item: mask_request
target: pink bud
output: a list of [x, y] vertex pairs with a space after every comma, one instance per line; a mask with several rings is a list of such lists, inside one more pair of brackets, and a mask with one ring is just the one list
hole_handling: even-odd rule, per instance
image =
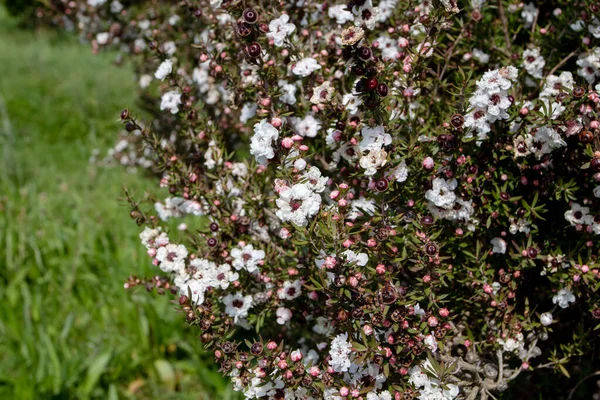
[[439, 311], [440, 316], [444, 317], [448, 317], [449, 315], [449, 310], [446, 308], [441, 308]]
[[428, 318], [428, 324], [430, 327], [434, 327], [438, 325], [438, 321], [436, 317], [432, 316]]
[[347, 206], [348, 202], [346, 201], [348, 200], [342, 199], [338, 201], [338, 205], [341, 207], [343, 207]]
[[288, 365], [286, 361], [284, 360], [280, 360], [277, 364], [279, 369], [285, 370], [286, 368], [287, 370]]
[[296, 350], [291, 353], [291, 360], [295, 362], [301, 361], [303, 357], [300, 351], [298, 350]]
[[152, 248], [150, 248], [147, 252], [147, 254], [151, 257], [155, 257], [157, 252], [156, 249]]
[[340, 193], [338, 192], [340, 191], [335, 190], [331, 192], [330, 195], [329, 195], [332, 200], [338, 197]]
[[311, 376], [313, 377], [317, 377], [320, 373], [320, 369], [318, 367], [314, 366], [311, 366], [308, 371]]
[[359, 283], [358, 279], [355, 277], [353, 276], [349, 278], [349, 284], [353, 287], [357, 287]]
[[275, 350], [277, 348], [277, 344], [273, 341], [269, 341], [267, 344], [267, 349], [271, 351]]
[[375, 239], [373, 238], [371, 238], [367, 240], [367, 243], [368, 247], [373, 247], [377, 246], [377, 243]]
[[433, 168], [435, 164], [433, 159], [431, 157], [427, 157], [423, 160], [422, 164], [425, 169], [431, 169]]
[[386, 270], [385, 266], [382, 264], [378, 264], [376, 267], [376, 272], [380, 275], [384, 274]]
[[373, 328], [369, 325], [364, 325], [363, 328], [363, 332], [366, 334], [364, 335], [370, 336], [373, 332]]
[[470, 348], [471, 343], [472, 342], [468, 339], [467, 338], [464, 342], [464, 346], [468, 348], [469, 346]]

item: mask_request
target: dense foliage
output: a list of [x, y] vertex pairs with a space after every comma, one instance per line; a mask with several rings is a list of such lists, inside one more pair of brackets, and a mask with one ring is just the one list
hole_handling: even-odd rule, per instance
[[[132, 198], [132, 216], [144, 229], [140, 236], [161, 276], [146, 280], [132, 277], [125, 287], [141, 285], [180, 294], [179, 305], [234, 386], [249, 398], [483, 399], [505, 389], [520, 373], [550, 367], [568, 373], [570, 358], [589, 353], [600, 317], [597, 236], [600, 232], [600, 94], [600, 4], [593, 1], [547, 1], [538, 6], [508, 1], [434, 2], [356, 0], [335, 4], [312, 1], [235, 1], [130, 2], [92, 0], [59, 2], [38, 11], [38, 17], [81, 31], [96, 51], [109, 45], [131, 55], [136, 65], [144, 104], [156, 119], [146, 126], [128, 109], [121, 114], [127, 134], [112, 153], [124, 165], [141, 166], [157, 173], [166, 196], [151, 209]], [[171, 219], [186, 218], [176, 229]]]

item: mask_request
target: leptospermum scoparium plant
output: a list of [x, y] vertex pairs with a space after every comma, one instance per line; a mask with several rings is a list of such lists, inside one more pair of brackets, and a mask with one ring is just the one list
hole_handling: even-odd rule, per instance
[[[54, 9], [37, 12], [80, 30], [96, 49], [112, 46], [131, 56], [138, 73], [144, 106], [156, 120], [146, 126], [127, 110], [121, 115], [129, 135], [113, 152], [125, 165], [141, 165], [158, 173], [164, 197], [152, 209], [132, 199], [132, 216], [144, 229], [139, 236], [160, 276], [149, 280], [131, 278], [126, 287], [141, 285], [177, 293], [180, 308], [232, 383], [249, 398], [290, 399], [486, 399], [529, 370], [552, 367], [567, 372], [571, 358], [587, 352], [600, 318], [598, 260], [600, 225], [600, 2], [547, 0], [542, 7], [513, 1], [406, 1], [388, 0], [312, 1], [225, 1], [137, 2], [129, 6], [118, 1], [53, 2]], [[169, 229], [170, 220], [200, 221], [199, 229]]]

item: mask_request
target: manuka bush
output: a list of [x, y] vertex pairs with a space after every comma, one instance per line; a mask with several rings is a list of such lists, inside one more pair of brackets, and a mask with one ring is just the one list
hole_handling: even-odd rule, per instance
[[141, 285], [178, 294], [179, 307], [235, 387], [249, 398], [300, 399], [486, 399], [507, 388], [518, 375], [549, 367], [568, 373], [571, 358], [590, 353], [600, 316], [598, 262], [600, 223], [600, 2], [547, 0], [540, 6], [509, 1], [438, 1], [357, 0], [337, 3], [314, 1], [235, 1], [129, 2], [90, 0], [53, 3], [37, 15], [79, 29], [96, 50], [109, 45], [131, 55], [139, 76], [143, 106], [155, 119], [146, 126], [126, 110], [121, 116], [129, 136], [113, 151], [123, 164], [144, 166], [158, 173], [164, 197], [151, 208], [133, 198], [131, 215], [143, 228], [140, 238], [160, 276], [149, 280], [131, 278], [126, 287]]

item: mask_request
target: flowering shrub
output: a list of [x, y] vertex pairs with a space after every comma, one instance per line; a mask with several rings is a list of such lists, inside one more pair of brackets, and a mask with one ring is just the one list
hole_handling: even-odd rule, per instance
[[434, 2], [353, 0], [343, 3], [219, 0], [170, 3], [90, 0], [53, 3], [51, 10], [38, 10], [39, 15], [81, 30], [96, 50], [110, 45], [130, 54], [138, 71], [144, 106], [156, 120], [146, 126], [127, 109], [121, 116], [130, 135], [114, 153], [127, 154], [128, 166], [143, 155], [143, 165], [159, 172], [160, 186], [169, 192], [150, 209], [132, 197], [132, 217], [144, 228], [140, 237], [161, 277], [145, 280], [132, 277], [125, 287], [140, 285], [178, 293], [180, 307], [235, 388], [250, 398], [301, 399], [485, 399], [504, 389], [524, 371], [552, 367], [567, 374], [568, 360], [587, 352], [600, 318], [598, 260], [600, 225], [600, 32], [597, 1], [547, 1], [541, 6], [504, 1]]

